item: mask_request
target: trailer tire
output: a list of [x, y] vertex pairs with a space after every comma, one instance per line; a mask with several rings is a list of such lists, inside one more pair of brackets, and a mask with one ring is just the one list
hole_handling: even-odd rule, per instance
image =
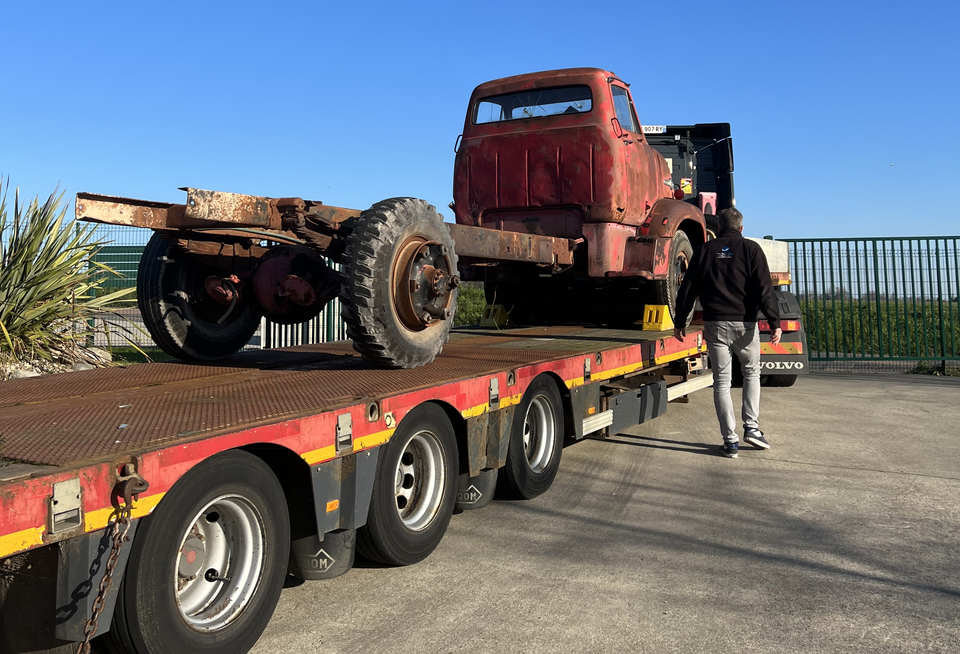
[[229, 654], [248, 651], [256, 643], [274, 612], [284, 582], [290, 550], [290, 526], [283, 489], [271, 469], [257, 457], [237, 449], [213, 456], [194, 467], [165, 496], [151, 516], [142, 518], [121, 586], [109, 633], [100, 638], [109, 649], [136, 654]]
[[359, 216], [348, 238], [342, 260], [344, 278], [341, 293], [342, 307], [341, 314], [355, 349], [367, 361], [387, 368], [414, 368], [432, 362], [447, 341], [456, 309], [457, 261], [453, 240], [435, 208], [424, 201], [412, 198], [396, 198], [377, 203]]
[[667, 280], [660, 280], [653, 282], [653, 303], [668, 306], [671, 318], [676, 322], [676, 297], [684, 275], [688, 269], [693, 253], [693, 247], [686, 233], [678, 231], [674, 234], [670, 247], [670, 259], [668, 276]]
[[244, 302], [237, 303], [232, 309], [216, 303], [205, 291], [204, 282], [208, 276], [218, 274], [188, 253], [178, 249], [169, 241], [158, 233], [154, 233], [143, 251], [137, 277], [138, 305], [146, 327], [155, 342], [164, 352], [177, 359], [198, 361], [218, 359], [236, 353], [248, 343], [260, 324], [260, 313], [254, 305]]
[[453, 514], [458, 482], [458, 453], [456, 437], [452, 424], [442, 408], [430, 403], [419, 406], [405, 417], [378, 457], [375, 481], [366, 524], [357, 531], [357, 551], [368, 559], [390, 565], [401, 566], [416, 563], [424, 559], [436, 549], [443, 537]]
[[769, 387], [791, 387], [796, 383], [798, 375], [784, 375], [765, 375], [761, 376], [761, 385]]
[[506, 462], [498, 479], [498, 495], [506, 499], [531, 499], [545, 492], [552, 484], [558, 471], [562, 452], [564, 423], [562, 400], [555, 382], [549, 375], [541, 374], [528, 387], [515, 411], [512, 422]]

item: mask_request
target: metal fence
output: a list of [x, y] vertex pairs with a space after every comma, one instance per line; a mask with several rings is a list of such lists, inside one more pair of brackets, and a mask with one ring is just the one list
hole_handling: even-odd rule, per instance
[[[104, 276], [102, 286], [106, 292], [135, 286], [139, 262], [147, 241], [152, 234], [151, 230], [109, 225], [99, 225], [95, 237], [105, 243], [93, 259], [111, 268], [118, 274]], [[346, 327], [340, 317], [340, 301], [336, 298], [326, 306], [319, 316], [306, 323], [294, 325], [281, 325], [262, 318], [260, 327], [246, 348], [270, 348], [336, 341], [346, 339]], [[124, 318], [129, 322], [142, 327], [142, 321], [137, 310], [126, 310]], [[149, 347], [153, 345], [149, 338], [138, 339], [140, 345]], [[339, 265], [327, 260], [328, 265], [339, 270]]]
[[959, 237], [860, 238], [856, 239], [783, 239], [790, 244], [790, 261], [794, 282], [792, 290], [797, 296], [802, 310], [811, 361], [933, 361], [945, 366], [947, 362], [960, 360], [960, 254]]
[[[794, 281], [792, 291], [797, 295], [803, 314], [811, 361], [892, 363], [937, 362], [942, 366], [960, 359], [960, 236], [942, 237], [861, 238], [857, 239], [784, 239], [790, 246], [790, 265]], [[315, 319], [303, 325], [280, 325], [264, 320], [250, 347], [277, 347], [346, 339], [345, 327], [340, 317], [339, 300], [335, 300]], [[98, 238], [108, 242], [96, 258], [122, 275], [105, 279], [104, 287], [113, 289], [136, 285], [136, 271], [144, 245], [151, 234], [150, 230], [102, 225], [97, 230]]]

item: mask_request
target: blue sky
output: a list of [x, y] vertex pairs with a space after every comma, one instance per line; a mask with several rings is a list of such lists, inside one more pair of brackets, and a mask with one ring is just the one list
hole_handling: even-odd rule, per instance
[[641, 122], [648, 124], [732, 123], [738, 207], [744, 212], [747, 234], [792, 237], [951, 235], [960, 233], [960, 210], [954, 198], [960, 176], [960, 38], [960, 2], [802, 2], [652, 3], [516, 2], [512, 3], [324, 2], [1, 2], [0, 45], [5, 87], [0, 108], [0, 173], [27, 195], [47, 195], [58, 185], [69, 195], [82, 191], [181, 203], [180, 185], [277, 197], [294, 195], [362, 209], [382, 198], [404, 195], [426, 198], [451, 218], [453, 149], [472, 87], [488, 79], [552, 68], [591, 66], [611, 69], [631, 84]]

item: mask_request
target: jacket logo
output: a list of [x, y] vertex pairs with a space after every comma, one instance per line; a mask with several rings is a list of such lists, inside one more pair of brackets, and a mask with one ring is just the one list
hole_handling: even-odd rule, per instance
[[717, 257], [721, 259], [730, 259], [734, 257], [730, 252], [730, 246], [726, 246], [721, 249], [721, 251], [717, 253]]

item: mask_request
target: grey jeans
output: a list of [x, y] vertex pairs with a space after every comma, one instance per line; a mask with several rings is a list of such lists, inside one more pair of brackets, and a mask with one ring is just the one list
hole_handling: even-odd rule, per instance
[[757, 430], [760, 406], [760, 340], [756, 322], [716, 321], [705, 321], [705, 336], [714, 376], [714, 403], [724, 443], [737, 443], [736, 422], [730, 391], [734, 355], [739, 359], [743, 375], [742, 409], [741, 414], [744, 430]]

